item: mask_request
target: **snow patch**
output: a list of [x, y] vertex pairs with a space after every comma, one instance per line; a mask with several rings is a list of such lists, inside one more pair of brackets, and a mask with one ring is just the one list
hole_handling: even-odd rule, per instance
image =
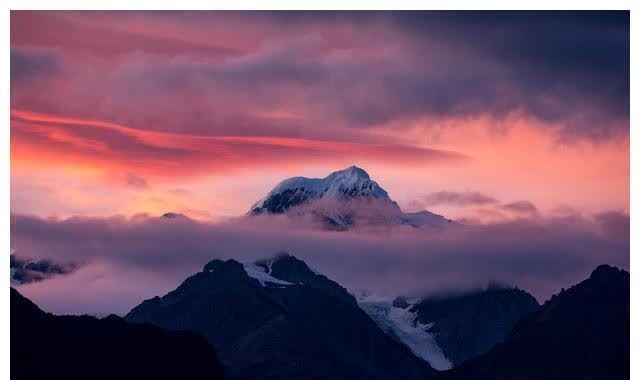
[[243, 264], [245, 271], [247, 275], [259, 281], [263, 287], [266, 286], [266, 283], [270, 283], [282, 285], [295, 285], [295, 284], [275, 278], [266, 272], [265, 268], [254, 264]]
[[452, 368], [452, 364], [445, 356], [442, 350], [438, 345], [435, 339], [428, 331], [433, 324], [425, 325], [415, 321], [416, 317], [413, 313], [409, 312], [409, 308], [404, 309], [393, 306], [391, 300], [378, 300], [370, 298], [364, 298], [357, 301], [359, 305], [378, 325], [381, 329], [394, 338], [405, 345], [417, 356], [426, 361], [435, 369], [441, 371]]

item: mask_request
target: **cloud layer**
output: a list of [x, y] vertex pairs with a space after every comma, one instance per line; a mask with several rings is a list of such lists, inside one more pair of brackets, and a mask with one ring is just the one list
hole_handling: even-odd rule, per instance
[[[611, 212], [593, 217], [584, 217], [576, 214], [480, 225], [467, 224], [444, 230], [425, 230], [403, 227], [369, 231], [333, 232], [321, 231], [284, 217], [237, 219], [214, 224], [197, 222], [182, 216], [174, 218], [73, 218], [61, 220], [49, 220], [17, 215], [12, 216], [12, 247], [34, 258], [47, 258], [54, 261], [86, 263], [83, 267], [69, 275], [23, 286], [20, 290], [54, 312], [125, 312], [143, 299], [168, 291], [213, 258], [233, 258], [244, 261], [267, 257], [278, 251], [287, 250], [353, 291], [367, 290], [379, 295], [392, 295], [465, 289], [493, 282], [514, 284], [531, 292], [542, 301], [560, 289], [582, 279], [598, 264], [605, 263], [629, 268], [629, 215]], [[72, 287], [74, 298], [66, 294]]]

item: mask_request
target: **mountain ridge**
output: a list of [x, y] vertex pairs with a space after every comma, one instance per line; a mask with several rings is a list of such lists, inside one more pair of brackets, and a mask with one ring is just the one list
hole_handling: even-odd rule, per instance
[[406, 307], [417, 316], [415, 321], [430, 326], [429, 330], [433, 335], [445, 354], [456, 366], [471, 358], [487, 351], [498, 343], [502, 342], [505, 337], [523, 317], [536, 310], [540, 307], [536, 299], [526, 291], [517, 288], [507, 287], [490, 287], [486, 289], [471, 291], [445, 297], [426, 297]]
[[303, 261], [291, 256], [280, 255], [274, 259], [245, 264], [232, 260], [212, 260], [204, 266], [202, 271], [190, 276], [177, 288], [162, 297], [154, 297], [133, 308], [124, 318], [133, 323], [151, 323], [170, 330], [187, 330], [201, 333], [214, 347], [235, 379], [252, 379], [258, 377], [265, 379], [299, 378], [312, 379], [428, 379], [435, 372], [427, 363], [413, 355], [409, 349], [386, 334], [358, 306], [355, 298], [337, 283], [310, 269]]
[[440, 374], [438, 378], [444, 380], [507, 380], [561, 379], [620, 380], [629, 379], [630, 349], [630, 281], [629, 272], [607, 265], [599, 265], [588, 278], [553, 296], [538, 309], [520, 321], [502, 342], [488, 352], [470, 360], [459, 367]]
[[159, 379], [192, 378], [224, 379], [225, 371], [212, 347], [198, 334], [181, 331], [169, 331], [147, 324], [132, 324], [114, 315], [99, 319], [88, 316], [57, 316], [46, 313], [12, 287], [10, 298], [11, 330], [10, 349], [11, 379], [72, 379], [134, 379], [155, 378]]

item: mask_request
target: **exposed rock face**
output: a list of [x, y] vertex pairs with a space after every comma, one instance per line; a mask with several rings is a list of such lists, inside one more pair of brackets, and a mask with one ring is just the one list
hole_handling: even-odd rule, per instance
[[513, 380], [554, 379], [629, 380], [630, 348], [630, 288], [629, 273], [609, 266], [598, 266], [588, 279], [554, 296], [537, 310], [517, 324], [513, 331], [505, 338], [504, 343], [498, 345], [487, 353], [471, 360], [460, 367], [442, 375], [442, 379], [451, 380], [463, 379], [470, 380], [509, 379]]
[[511, 288], [495, 287], [484, 290], [453, 296], [423, 299], [419, 302], [411, 306], [410, 311], [416, 314], [416, 321], [430, 326], [429, 332], [433, 334], [446, 356], [456, 365], [487, 351], [498, 343], [500, 343], [521, 319], [539, 307], [534, 297], [522, 290]]
[[338, 284], [313, 271], [302, 261], [287, 255], [281, 255], [274, 259], [244, 265], [233, 260], [223, 261], [215, 260], [207, 264], [203, 271], [190, 277], [175, 290], [162, 297], [148, 300], [133, 309], [125, 318], [133, 322], [148, 322], [173, 330], [188, 330], [200, 332], [215, 347], [224, 363], [229, 366], [232, 377], [239, 379], [427, 379], [435, 372], [429, 365], [413, 355], [409, 349], [387, 335], [358, 307], [354, 297]]

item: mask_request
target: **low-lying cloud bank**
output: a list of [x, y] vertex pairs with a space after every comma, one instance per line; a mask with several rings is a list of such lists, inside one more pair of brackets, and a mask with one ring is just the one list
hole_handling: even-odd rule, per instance
[[171, 290], [213, 258], [232, 258], [243, 261], [267, 257], [278, 251], [286, 250], [304, 260], [312, 267], [339, 282], [354, 292], [366, 291], [382, 296], [464, 289], [496, 282], [513, 284], [530, 292], [541, 302], [559, 290], [585, 278], [596, 265], [605, 263], [629, 269], [629, 215], [617, 211], [590, 216], [572, 214], [559, 217], [538, 217], [498, 223], [455, 225], [444, 230], [418, 229], [406, 226], [339, 232], [322, 231], [282, 216], [253, 218], [247, 217], [215, 223], [201, 223], [179, 215], [175, 218], [140, 216], [133, 217], [46, 219], [22, 215], [11, 215], [11, 244], [13, 249], [34, 260], [46, 259], [55, 262], [83, 263], [82, 267], [70, 273], [53, 277], [45, 281], [20, 285], [20, 291], [47, 310], [56, 313], [125, 313], [142, 300]]

